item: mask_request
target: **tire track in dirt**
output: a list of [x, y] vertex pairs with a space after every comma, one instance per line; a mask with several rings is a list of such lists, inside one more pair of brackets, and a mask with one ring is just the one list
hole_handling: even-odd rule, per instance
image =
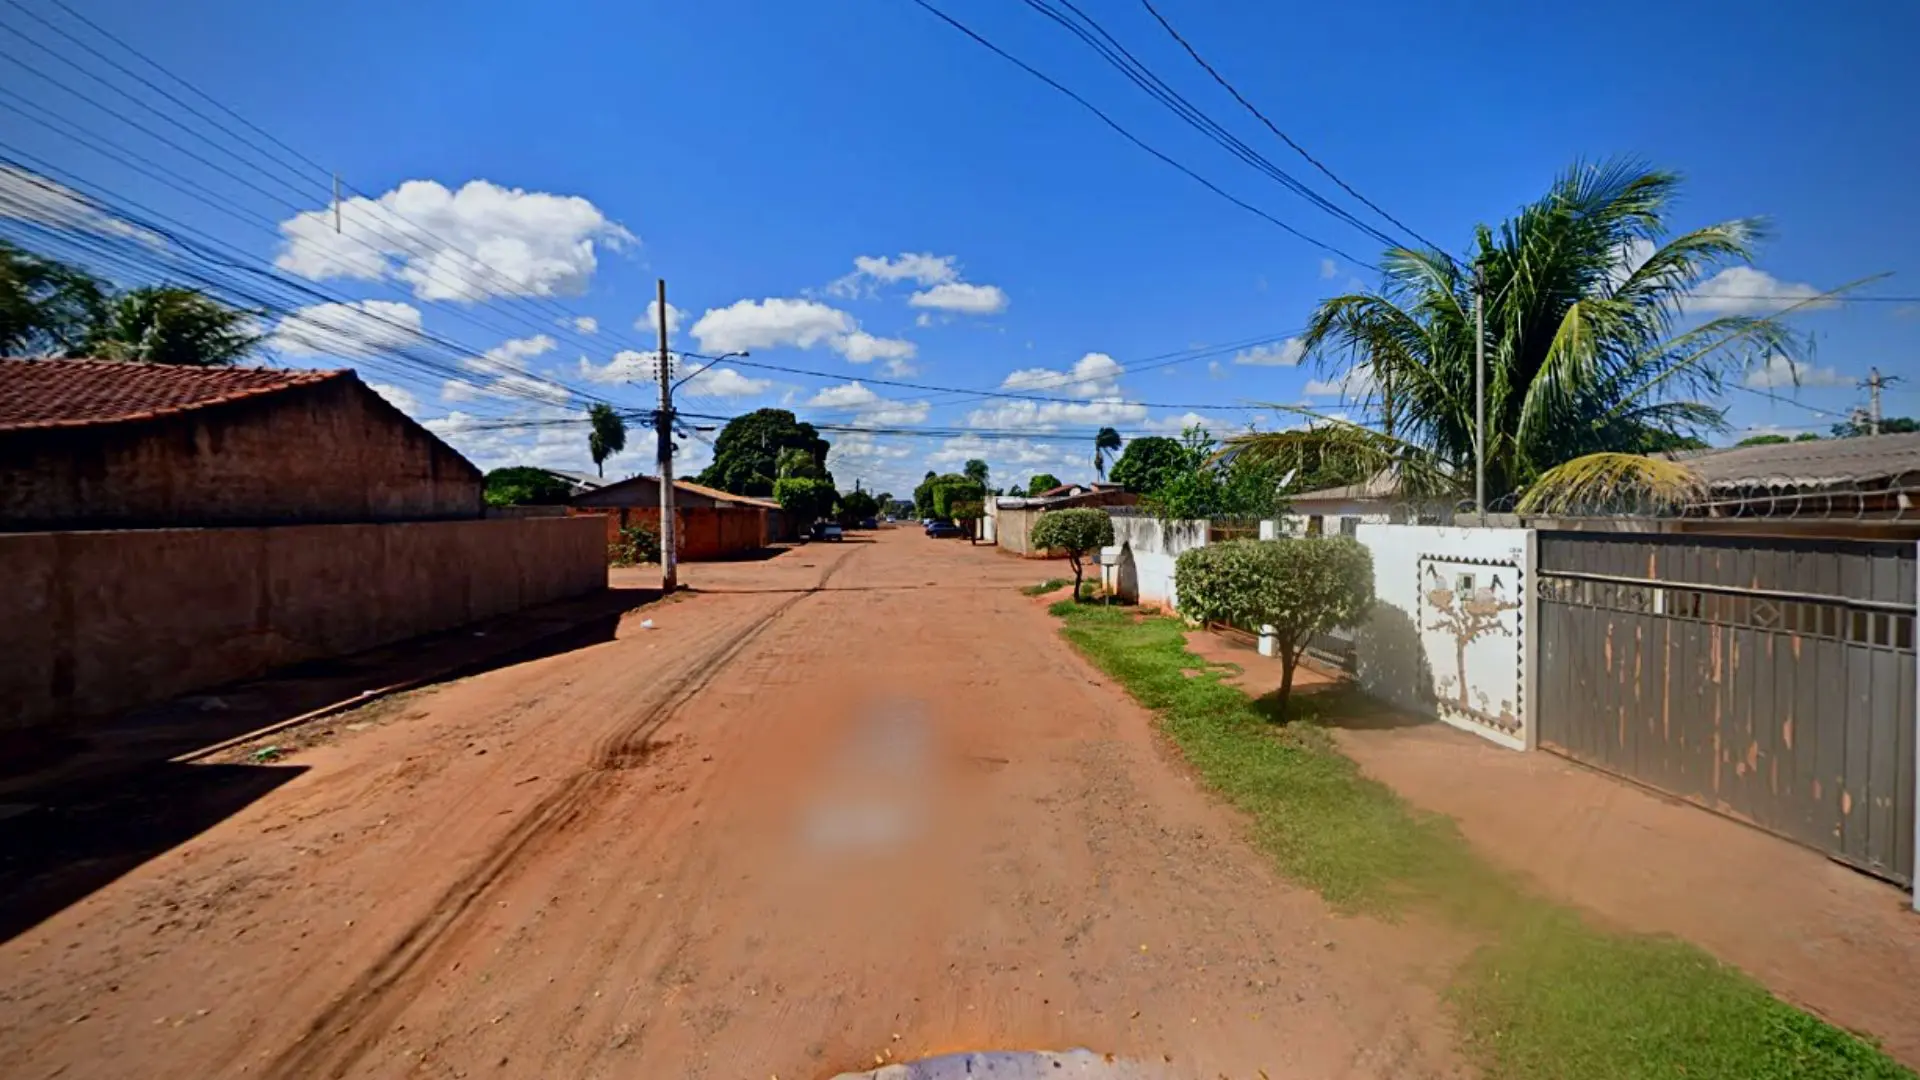
[[319, 1075], [343, 1079], [388, 1031], [413, 995], [403, 992], [438, 969], [430, 960], [459, 948], [466, 940], [468, 913], [550, 835], [587, 814], [611, 775], [644, 762], [650, 737], [788, 610], [822, 590], [841, 568], [864, 549], [857, 546], [833, 559], [810, 588], [782, 600], [693, 662], [667, 683], [664, 694], [596, 744], [588, 764], [539, 801], [473, 866], [445, 891], [430, 910], [306, 1027], [298, 1039], [267, 1066], [263, 1075], [278, 1080], [302, 1080]]

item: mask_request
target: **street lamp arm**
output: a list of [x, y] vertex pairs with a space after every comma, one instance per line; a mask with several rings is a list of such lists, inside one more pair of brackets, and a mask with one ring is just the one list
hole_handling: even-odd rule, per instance
[[[694, 377], [724, 360], [737, 357], [744, 358], [751, 354], [745, 350], [740, 351], [725, 353], [719, 356], [709, 358], [706, 363], [672, 384], [672, 388], [676, 390]], [[683, 357], [698, 354], [682, 353]]]

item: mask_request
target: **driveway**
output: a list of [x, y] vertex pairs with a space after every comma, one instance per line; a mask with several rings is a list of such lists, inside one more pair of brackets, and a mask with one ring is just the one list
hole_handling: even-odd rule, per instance
[[960, 1049], [1084, 1047], [1159, 1066], [1175, 1077], [1429, 1077], [1460, 1073], [1437, 995], [1458, 957], [1442, 935], [1332, 915], [1315, 895], [1285, 883], [1240, 838], [1240, 821], [1196, 788], [1153, 734], [1150, 717], [1069, 652], [1040, 604], [1015, 591], [1055, 569], [903, 529], [799, 548], [764, 561], [686, 567], [692, 591], [628, 615], [612, 640], [503, 668], [333, 719], [336, 734], [265, 768], [297, 773], [238, 811], [0, 946], [0, 1058], [17, 1077], [814, 1077]]

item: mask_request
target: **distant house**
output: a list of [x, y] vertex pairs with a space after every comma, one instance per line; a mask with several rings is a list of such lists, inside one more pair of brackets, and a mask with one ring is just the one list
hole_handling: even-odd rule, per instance
[[1034, 549], [1028, 539], [1033, 521], [1043, 512], [1065, 508], [1131, 506], [1139, 503], [1139, 496], [1115, 484], [1070, 485], [1049, 489], [1037, 496], [993, 498], [989, 502], [991, 537], [1002, 549], [1023, 557], [1038, 558], [1064, 557], [1061, 553], [1045, 549]]
[[[677, 479], [674, 483], [678, 557], [691, 561], [732, 558], [790, 538], [787, 516], [775, 501], [739, 495]], [[610, 542], [623, 527], [642, 524], [657, 530], [660, 510], [660, 478], [643, 475], [606, 485], [575, 497], [569, 504], [571, 514], [605, 514]]]
[[235, 525], [353, 523], [477, 518], [482, 516], [482, 473], [459, 453], [360, 381], [354, 372], [192, 367], [89, 360], [0, 360], [0, 531]]

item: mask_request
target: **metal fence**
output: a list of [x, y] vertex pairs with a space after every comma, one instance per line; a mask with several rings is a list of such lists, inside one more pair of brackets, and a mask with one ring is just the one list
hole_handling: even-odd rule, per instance
[[1541, 746], [1811, 846], [1862, 870], [1903, 883], [1913, 881], [1915, 802], [1915, 550], [1912, 544], [1838, 540], [1540, 532], [1539, 537], [1539, 733]]

